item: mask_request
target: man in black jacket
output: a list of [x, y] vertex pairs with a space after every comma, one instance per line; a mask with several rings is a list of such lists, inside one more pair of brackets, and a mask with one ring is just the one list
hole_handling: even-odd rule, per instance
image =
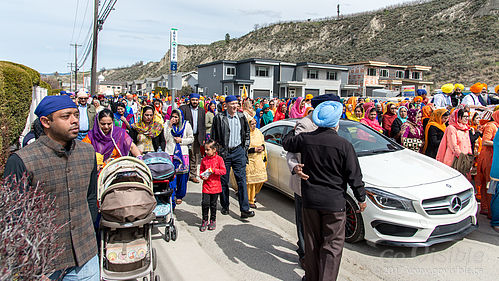
[[237, 111], [238, 102], [236, 96], [227, 96], [225, 100], [228, 109], [216, 115], [213, 121], [211, 136], [220, 146], [219, 153], [224, 160], [227, 173], [221, 177], [222, 191], [220, 200], [222, 208], [221, 213], [226, 216], [229, 212], [229, 190], [228, 186], [229, 182], [230, 169], [233, 169], [238, 187], [237, 194], [242, 218], [254, 217], [254, 212], [249, 210], [249, 206], [246, 182], [246, 165], [248, 160], [247, 153], [250, 141], [250, 131], [248, 122], [243, 113]]
[[312, 132], [295, 135], [293, 130], [283, 138], [283, 148], [289, 152], [301, 153], [302, 169], [308, 177], [303, 177], [301, 182], [302, 190], [304, 235], [305, 245], [305, 271], [307, 280], [336, 280], [338, 274], [345, 237], [345, 227], [346, 215], [345, 211], [347, 186], [351, 187], [356, 198], [359, 202], [359, 210], [363, 211], [366, 206], [364, 185], [358, 160], [352, 144], [337, 134], [340, 117], [342, 113], [342, 104], [335, 101], [327, 101], [322, 103], [314, 110], [312, 120], [319, 128]]
[[189, 157], [190, 173], [189, 180], [199, 184], [197, 177], [197, 166], [200, 161], [200, 147], [204, 144], [206, 136], [205, 117], [205, 112], [203, 109], [199, 109], [199, 101], [200, 95], [196, 93], [189, 94], [189, 104], [180, 106], [179, 110], [180, 109], [183, 113], [185, 121], [186, 119], [191, 125], [193, 130], [194, 140], [190, 148], [189, 153]]

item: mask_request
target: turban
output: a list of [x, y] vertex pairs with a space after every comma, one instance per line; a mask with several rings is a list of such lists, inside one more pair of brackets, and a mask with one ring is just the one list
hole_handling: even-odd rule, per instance
[[428, 92], [424, 89], [417, 89], [416, 91], [416, 95], [419, 96], [426, 95], [427, 93]]
[[454, 85], [454, 89], [458, 89], [457, 88], [461, 89], [461, 91], [464, 90], [464, 85], [459, 83], [457, 83]]
[[306, 97], [306, 99], [311, 100], [313, 97], [313, 95], [311, 94], [307, 94]]
[[84, 88], [80, 89], [79, 89], [77, 93], [77, 97], [80, 98], [88, 98], [89, 96], [88, 91]]
[[422, 102], [423, 100], [423, 98], [421, 96], [417, 96], [414, 98], [414, 102], [419, 102], [417, 101]]
[[233, 95], [229, 95], [225, 98], [225, 102], [228, 103], [233, 101], [237, 101], [237, 97]]
[[499, 94], [499, 85], [497, 85], [494, 90], [495, 93]]
[[200, 95], [196, 93], [192, 93], [189, 95], [189, 99], [195, 98], [198, 99], [200, 98]]
[[312, 114], [312, 118], [314, 123], [319, 127], [327, 127], [332, 128], [338, 126], [340, 118], [343, 112], [343, 106], [340, 102], [334, 101], [327, 101], [318, 105], [314, 110]]
[[485, 87], [482, 83], [479, 82], [474, 84], [470, 87], [470, 91], [473, 93], [477, 94], [481, 93], [482, 89]]
[[311, 99], [311, 105], [314, 109], [315, 108], [320, 104], [323, 102], [328, 101], [333, 101], [340, 102], [340, 98], [337, 96], [333, 94], [323, 94], [325, 95], [320, 95]]
[[452, 92], [454, 89], [454, 85], [449, 83], [447, 84], [445, 84], [441, 86], [441, 91], [444, 93], [448, 94], [452, 93]]
[[71, 108], [77, 108], [76, 104], [72, 101], [70, 97], [66, 95], [60, 96], [48, 96], [44, 97], [37, 107], [34, 112], [38, 117], [47, 116], [54, 112], [64, 109]]

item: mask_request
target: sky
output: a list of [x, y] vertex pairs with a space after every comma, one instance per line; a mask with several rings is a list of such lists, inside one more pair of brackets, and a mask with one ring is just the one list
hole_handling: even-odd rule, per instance
[[[336, 16], [338, 3], [342, 14], [348, 14], [379, 9], [387, 6], [411, 1], [403, 0], [309, 0], [305, 1], [271, 0], [232, 1], [224, 0], [192, 0], [182, 1], [160, 0], [118, 0], [103, 26], [103, 30], [99, 32], [98, 47], [98, 69], [131, 65], [138, 61], [159, 61], [169, 49], [169, 32], [171, 27], [179, 29], [178, 44], [205, 44], [224, 39], [227, 32], [233, 38], [242, 36], [253, 30], [255, 24], [266, 24], [280, 21], [313, 19]], [[73, 43], [84, 45], [77, 50], [81, 55], [87, 43], [93, 15], [93, 0], [52, 0], [48, 1], [32, 0], [0, 0], [0, 59], [24, 64], [42, 73], [68, 72], [68, 64], [74, 61], [74, 47], [69, 46]], [[82, 69], [90, 70], [91, 54]], [[110, 0], [100, 0], [102, 7]]]

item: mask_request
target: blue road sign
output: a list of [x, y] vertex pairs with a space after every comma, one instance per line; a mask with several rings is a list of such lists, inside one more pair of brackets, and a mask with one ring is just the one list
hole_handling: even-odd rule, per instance
[[171, 62], [170, 67], [171, 71], [177, 71], [177, 62]]

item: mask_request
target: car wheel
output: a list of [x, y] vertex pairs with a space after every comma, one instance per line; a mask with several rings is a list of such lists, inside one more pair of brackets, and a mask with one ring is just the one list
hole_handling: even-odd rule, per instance
[[356, 213], [359, 209], [357, 204], [350, 196], [346, 196], [346, 213], [345, 236], [345, 241], [349, 243], [354, 243], [360, 241], [364, 239], [365, 232], [364, 225], [361, 213]]

